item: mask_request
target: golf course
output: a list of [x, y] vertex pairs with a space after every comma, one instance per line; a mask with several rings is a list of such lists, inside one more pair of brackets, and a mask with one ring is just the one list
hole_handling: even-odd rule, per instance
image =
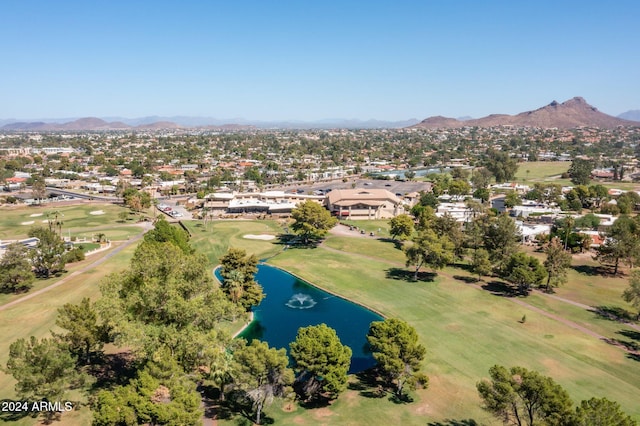
[[[351, 376], [349, 389], [332, 404], [318, 408], [305, 408], [292, 401], [276, 401], [265, 409], [265, 415], [276, 424], [316, 425], [360, 425], [389, 424], [446, 426], [479, 424], [496, 425], [502, 424], [482, 408], [476, 385], [493, 365], [521, 366], [551, 377], [569, 393], [575, 404], [592, 397], [603, 397], [616, 402], [636, 420], [640, 420], [640, 358], [637, 354], [640, 346], [640, 326], [611, 319], [605, 312], [634, 311], [619, 297], [627, 283], [627, 276], [604, 277], [597, 274], [595, 262], [588, 256], [574, 255], [568, 282], [551, 295], [535, 291], [528, 297], [509, 297], [500, 291], [500, 283], [491, 278], [476, 282], [464, 266], [448, 267], [432, 274], [426, 271], [416, 283], [407, 272], [404, 254], [390, 238], [386, 220], [356, 223], [368, 232], [341, 232], [349, 227], [342, 224], [315, 248], [286, 248], [277, 237], [284, 233], [285, 222], [266, 220], [230, 220], [209, 222], [186, 221], [184, 225], [191, 234], [191, 245], [198, 251], [206, 254], [213, 268], [229, 247], [238, 247], [321, 288], [367, 307], [385, 316], [405, 320], [417, 330], [421, 342], [428, 350], [422, 369], [429, 377], [429, 387], [409, 392], [411, 402], [399, 402], [367, 384], [366, 375]], [[83, 297], [100, 298], [98, 283], [108, 274], [126, 268], [144, 228], [140, 223], [120, 223], [117, 218], [122, 208], [108, 205], [77, 205], [58, 209], [64, 216], [63, 234], [92, 237], [97, 231], [106, 234], [113, 243], [111, 248], [68, 267], [62, 276], [38, 281], [28, 294], [0, 296], [0, 366], [6, 366], [9, 345], [17, 339], [30, 336], [47, 337], [54, 330], [57, 309], [66, 303], [78, 303]], [[4, 239], [26, 237], [29, 227], [20, 223], [45, 220], [50, 208], [28, 207], [1, 211], [0, 236]], [[91, 413], [85, 405], [63, 416], [63, 424], [84, 425], [91, 423]], [[15, 399], [14, 378], [0, 371], [0, 399]], [[215, 425], [245, 424], [246, 417], [217, 418]], [[6, 423], [21, 425], [37, 424], [37, 420], [28, 417]], [[86, 395], [75, 395], [78, 400], [86, 402]], [[45, 291], [30, 298], [24, 297], [38, 291]]]

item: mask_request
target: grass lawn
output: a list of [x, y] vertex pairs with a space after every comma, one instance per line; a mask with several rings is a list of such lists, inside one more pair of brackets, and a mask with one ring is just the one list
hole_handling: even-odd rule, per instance
[[[213, 266], [229, 247], [242, 248], [319, 286], [370, 307], [386, 316], [404, 319], [414, 326], [428, 351], [423, 370], [430, 376], [429, 389], [411, 392], [414, 402], [407, 404], [395, 404], [387, 396], [373, 397], [366, 391], [353, 386], [329, 407], [310, 409], [279, 401], [267, 408], [265, 414], [278, 424], [325, 425], [400, 424], [406, 425], [451, 424], [470, 419], [485, 425], [501, 424], [481, 408], [475, 384], [488, 375], [488, 369], [496, 363], [508, 366], [520, 365], [551, 376], [569, 392], [575, 403], [594, 396], [618, 401], [626, 412], [640, 420], [637, 396], [640, 392], [640, 365], [618, 347], [608, 344], [506, 298], [493, 295], [452, 277], [467, 274], [459, 269], [447, 268], [432, 281], [410, 282], [399, 278], [404, 270], [404, 254], [389, 241], [368, 236], [360, 238], [329, 236], [322, 248], [285, 250], [275, 241], [248, 239], [244, 235], [282, 234], [282, 224], [274, 221], [214, 221], [205, 227], [201, 222], [184, 221], [192, 236], [191, 243], [197, 250], [206, 254]], [[83, 297], [98, 298], [98, 283], [104, 275], [127, 266], [134, 249], [130, 247], [104, 263], [47, 293], [0, 312], [0, 365], [6, 365], [9, 344], [18, 338], [32, 336], [45, 337], [54, 327], [56, 310], [66, 302], [78, 303]], [[619, 296], [627, 280], [589, 275], [590, 268], [578, 268], [580, 272], [572, 270], [568, 283], [555, 292], [559, 296], [589, 305], [595, 304], [628, 308]], [[603, 319], [581, 308], [535, 293], [527, 299], [517, 299], [580, 324], [608, 337], [631, 340], [619, 331], [632, 331], [618, 323]], [[81, 425], [90, 423], [91, 415], [87, 407], [64, 418], [64, 424]], [[0, 372], [0, 399], [14, 397], [13, 378]], [[386, 221], [372, 222], [361, 221], [354, 224], [367, 230], [388, 229]], [[113, 233], [131, 231], [140, 232], [140, 228], [115, 225]], [[240, 418], [219, 420], [219, 424], [237, 424]], [[29, 425], [36, 423], [31, 419], [24, 419], [14, 424]], [[524, 314], [528, 318], [525, 323], [518, 322]], [[355, 386], [358, 378], [350, 377]]]
[[[623, 351], [505, 299], [452, 279], [439, 276], [432, 282], [414, 283], [386, 278], [391, 269], [390, 264], [347, 253], [338, 253], [320, 248], [308, 250], [288, 250], [269, 262], [293, 272], [320, 286], [372, 307], [386, 315], [405, 319], [415, 327], [428, 350], [425, 370], [431, 379], [430, 388], [415, 393], [416, 402], [408, 405], [397, 405], [385, 399], [374, 401], [364, 398], [347, 397], [344, 401], [325, 409], [321, 423], [331, 424], [339, 419], [341, 424], [364, 424], [366, 418], [377, 419], [378, 425], [407, 417], [406, 424], [423, 424], [427, 421], [459, 420], [472, 418], [481, 423], [494, 421], [481, 409], [474, 383], [487, 375], [488, 370], [494, 363], [508, 366], [521, 365], [553, 377], [565, 388], [576, 402], [595, 396], [603, 396], [618, 401], [628, 413], [640, 419], [640, 411], [636, 397], [640, 389], [640, 370], [636, 361], [629, 359]], [[318, 420], [313, 409], [290, 414], [272, 408], [268, 413], [284, 423], [315, 424]], [[518, 322], [524, 314], [528, 317], [525, 325]], [[348, 412], [340, 409], [349, 400]], [[558, 309], [563, 314], [565, 306], [561, 304]]]
[[230, 247], [245, 249], [250, 254], [254, 254], [261, 259], [267, 258], [281, 252], [284, 248], [277, 239], [267, 240], [247, 239], [244, 235], [268, 235], [277, 236], [283, 232], [280, 224], [274, 221], [262, 220], [221, 220], [207, 223], [206, 228], [201, 221], [184, 221], [183, 223], [189, 230], [192, 236], [190, 242], [193, 247], [198, 251], [205, 254], [213, 265], [217, 265], [219, 258], [225, 254]]
[[[65, 303], [79, 303], [85, 296], [95, 300], [100, 296], [98, 285], [101, 279], [108, 274], [123, 269], [127, 267], [135, 249], [133, 244], [100, 265], [74, 277], [64, 284], [46, 293], [37, 296], [0, 312], [0, 365], [5, 366], [8, 358], [9, 344], [20, 338], [27, 338], [32, 335], [39, 338], [49, 337], [51, 330], [57, 331], [55, 320], [58, 308], [62, 307]], [[85, 407], [64, 417], [62, 424], [85, 425], [91, 423], [91, 412]], [[0, 399], [7, 398], [15, 398], [13, 377], [0, 371]], [[22, 425], [33, 425], [37, 422], [27, 417], [11, 424]]]
[[31, 226], [46, 226], [47, 214], [56, 211], [62, 214], [60, 218], [63, 222], [62, 231], [64, 235], [92, 237], [95, 232], [105, 226], [112, 226], [118, 222], [118, 213], [123, 211], [124, 207], [108, 204], [91, 203], [57, 207], [53, 205], [37, 206], [1, 207], [0, 212], [2, 219], [0, 223], [0, 239], [11, 239], [26, 238]]
[[536, 182], [541, 182], [557, 176], [559, 177], [562, 173], [567, 172], [572, 162], [554, 161], [538, 161], [536, 162], [526, 162], [518, 163], [518, 170], [515, 176], [515, 181]]
[[364, 229], [367, 234], [373, 232], [378, 237], [390, 237], [389, 228], [389, 220], [341, 220], [340, 222], [348, 226], [352, 226], [357, 227], [360, 229]]
[[80, 247], [85, 253], [92, 250], [96, 250], [102, 246], [98, 243], [83, 242], [81, 243], [77, 243], [73, 244], [77, 247]]
[[361, 255], [374, 257], [397, 263], [404, 264], [406, 259], [404, 252], [396, 247], [394, 243], [373, 237], [366, 236], [361, 238], [332, 236], [324, 243], [327, 247], [346, 252], [357, 253]]
[[[571, 162], [554, 161], [556, 162], [537, 161], [539, 162], [527, 162], [519, 163], [519, 167], [514, 179], [514, 181], [521, 182], [531, 185], [538, 182], [553, 183], [565, 186], [574, 186], [570, 179], [564, 179], [560, 177], [563, 173], [568, 171], [569, 167], [571, 166]], [[626, 190], [636, 190], [640, 189], [640, 184], [632, 182], [600, 182], [592, 180], [589, 185], [601, 184], [605, 187]]]

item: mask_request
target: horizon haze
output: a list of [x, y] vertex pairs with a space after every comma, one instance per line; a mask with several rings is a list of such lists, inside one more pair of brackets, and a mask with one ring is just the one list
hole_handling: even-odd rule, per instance
[[107, 4], [92, 4], [76, 0], [53, 3], [40, 0], [25, 2], [9, 0], [0, 4], [0, 12], [6, 17], [0, 30], [6, 62], [0, 71], [0, 83], [4, 101], [0, 107], [0, 118], [30, 121], [47, 117], [212, 117], [224, 121], [321, 121], [336, 117], [342, 120], [404, 121], [438, 115], [450, 117], [482, 117], [493, 113], [514, 114], [580, 95], [604, 113], [615, 116], [640, 107], [638, 103], [640, 57], [633, 55], [640, 33], [634, 18], [640, 14], [640, 4], [628, 0], [603, 3], [594, 1], [542, 2], [527, 3], [500, 1], [481, 3], [469, 1], [434, 2], [430, 1], [301, 3], [290, 1], [267, 4], [258, 1], [224, 2], [114, 1]]

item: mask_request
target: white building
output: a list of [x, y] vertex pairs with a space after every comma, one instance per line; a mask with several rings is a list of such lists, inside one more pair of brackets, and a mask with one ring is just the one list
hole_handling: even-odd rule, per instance
[[466, 203], [440, 203], [437, 207], [437, 209], [435, 213], [437, 217], [441, 217], [447, 214], [454, 218], [458, 222], [469, 222], [473, 220], [473, 210], [467, 207]]

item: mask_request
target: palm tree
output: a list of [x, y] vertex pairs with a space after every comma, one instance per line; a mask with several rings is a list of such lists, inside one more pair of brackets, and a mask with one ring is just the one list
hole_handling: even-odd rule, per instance
[[233, 358], [231, 354], [225, 350], [218, 353], [210, 363], [208, 377], [218, 388], [220, 392], [220, 400], [224, 402], [225, 398], [224, 392], [226, 385], [233, 382]]
[[62, 217], [65, 215], [56, 210], [52, 212], [47, 213], [47, 218], [49, 229], [53, 231], [57, 229], [58, 234], [61, 238], [62, 233], [61, 229], [63, 224]]
[[238, 303], [244, 293], [244, 275], [241, 271], [237, 270], [231, 270], [228, 277], [224, 283], [224, 287], [226, 287], [228, 293], [233, 303]]
[[565, 226], [566, 228], [565, 233], [564, 250], [567, 250], [568, 240], [570, 234], [575, 223], [575, 219], [571, 216], [568, 216], [565, 220]]

